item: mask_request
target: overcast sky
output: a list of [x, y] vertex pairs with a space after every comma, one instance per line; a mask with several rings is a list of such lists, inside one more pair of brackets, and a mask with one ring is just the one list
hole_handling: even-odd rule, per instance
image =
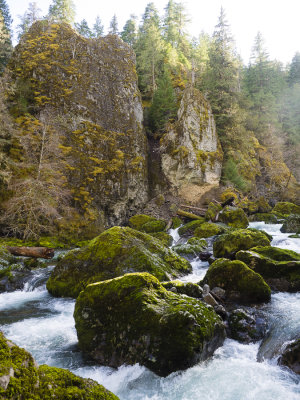
[[[300, 51], [300, 0], [288, 0], [282, 1], [274, 0], [187, 0], [184, 3], [191, 20], [189, 31], [192, 36], [198, 36], [202, 29], [211, 35], [218, 20], [221, 6], [224, 7], [238, 51], [246, 64], [248, 62], [254, 38], [259, 30], [263, 34], [270, 57], [286, 63], [290, 62], [296, 51]], [[74, 0], [76, 7], [76, 22], [85, 18], [91, 27], [97, 15], [99, 15], [107, 31], [112, 15], [116, 14], [119, 24], [120, 31], [132, 12], [140, 18], [146, 6], [152, 0], [111, 0], [107, 1], [95, 0]], [[31, 0], [7, 0], [14, 23], [14, 28], [19, 22], [18, 15], [23, 15]], [[42, 15], [47, 14], [49, 6], [53, 0], [36, 0], [37, 4], [42, 11]], [[157, 8], [162, 12], [168, 1], [154, 1]]]

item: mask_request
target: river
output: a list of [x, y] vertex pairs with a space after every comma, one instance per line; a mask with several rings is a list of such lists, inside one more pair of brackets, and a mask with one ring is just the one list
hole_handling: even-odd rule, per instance
[[[22, 291], [0, 294], [0, 326], [6, 336], [20, 346], [30, 351], [39, 364], [45, 364], [69, 369], [80, 376], [94, 379], [119, 396], [121, 400], [300, 400], [300, 377], [287, 369], [277, 366], [278, 350], [297, 335], [300, 336], [300, 293], [273, 293], [270, 304], [259, 306], [269, 322], [268, 339], [262, 344], [241, 344], [233, 340], [227, 339], [222, 347], [217, 350], [212, 358], [185, 371], [174, 373], [165, 378], [159, 377], [145, 368], [137, 364], [133, 366], [123, 366], [117, 369], [96, 366], [93, 362], [84, 358], [77, 346], [77, 339], [73, 316], [75, 301], [71, 299], [60, 299], [52, 297], [45, 288], [45, 283], [54, 266], [50, 266], [46, 269], [37, 270]], [[266, 225], [262, 222], [251, 223], [251, 227], [263, 229], [274, 237], [271, 245], [300, 252], [300, 239], [292, 239], [280, 232], [281, 225]], [[205, 274], [209, 264], [196, 259], [192, 261], [193, 271], [191, 275], [184, 277], [184, 281], [198, 282]], [[171, 233], [176, 239], [176, 230]]]

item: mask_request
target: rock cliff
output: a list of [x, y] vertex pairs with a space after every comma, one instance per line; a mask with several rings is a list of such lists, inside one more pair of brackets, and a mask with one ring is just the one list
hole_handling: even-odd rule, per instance
[[170, 124], [166, 133], [161, 140], [162, 168], [165, 175], [174, 189], [178, 189], [184, 196], [185, 192], [193, 190], [206, 184], [218, 186], [221, 174], [223, 155], [216, 131], [215, 124], [211, 109], [208, 103], [197, 89], [193, 88], [187, 88], [183, 94], [178, 112], [178, 120], [175, 124]]

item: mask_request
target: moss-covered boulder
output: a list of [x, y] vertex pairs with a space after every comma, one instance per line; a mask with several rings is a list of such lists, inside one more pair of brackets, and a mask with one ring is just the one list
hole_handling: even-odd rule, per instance
[[166, 247], [170, 247], [172, 245], [173, 241], [173, 240], [172, 236], [165, 232], [153, 232], [155, 233], [150, 233], [151, 236], [161, 241]]
[[237, 207], [227, 206], [220, 211], [218, 221], [222, 222], [233, 228], [246, 228], [249, 224], [248, 218], [243, 210], [243, 209]]
[[140, 214], [134, 216], [129, 219], [129, 226], [134, 229], [144, 232], [149, 233], [161, 232], [162, 231], [166, 228], [166, 221], [158, 219], [155, 218], [147, 215]]
[[76, 302], [74, 316], [80, 348], [86, 353], [101, 364], [116, 367], [125, 363], [130, 364], [140, 363], [161, 376], [165, 376], [174, 371], [185, 369], [212, 355], [213, 351], [223, 343], [224, 337], [224, 327], [220, 319], [214, 311], [206, 306], [199, 300], [190, 297], [179, 295], [165, 289], [156, 278], [147, 273], [134, 273], [110, 280], [89, 285], [80, 294]]
[[270, 224], [274, 224], [278, 223], [278, 219], [275, 214], [269, 213], [258, 213], [251, 215], [249, 218], [250, 221], [263, 221]]
[[194, 238], [190, 238], [186, 244], [178, 245], [172, 247], [173, 252], [174, 251], [181, 256], [190, 259], [195, 257], [205, 250], [204, 249], [207, 247], [207, 242], [203, 239], [192, 237]]
[[280, 230], [284, 233], [300, 233], [300, 214], [292, 214], [288, 216], [288, 217], [284, 222]]
[[292, 251], [269, 246], [265, 247], [255, 247], [247, 251], [240, 251], [236, 254], [236, 258], [244, 262], [252, 269], [263, 277], [273, 290], [288, 291], [294, 292], [300, 290], [300, 255], [297, 253]]
[[300, 374], [300, 339], [298, 339], [287, 345], [281, 357], [279, 358], [278, 363], [279, 365], [283, 365], [288, 367], [292, 370], [297, 374]]
[[275, 215], [277, 214], [285, 216], [292, 214], [300, 214], [300, 206], [297, 205], [293, 203], [287, 202], [278, 202], [274, 207], [272, 210], [272, 211]]
[[216, 240], [213, 245], [214, 257], [223, 257], [232, 258], [237, 251], [242, 250], [247, 250], [253, 247], [261, 245], [264, 246], [269, 246], [271, 241], [270, 237], [265, 232], [254, 229], [236, 229], [238, 230], [228, 232], [220, 236]]
[[226, 230], [224, 227], [213, 223], [205, 222], [200, 226], [195, 229], [194, 234], [196, 237], [201, 238], [207, 238], [212, 236], [219, 235], [223, 234]]
[[87, 284], [99, 281], [110, 279], [131, 272], [139, 272], [146, 271], [154, 275], [160, 280], [169, 280], [191, 272], [191, 266], [188, 261], [180, 257], [174, 252], [163, 245], [160, 241], [145, 233], [140, 232], [127, 227], [113, 227], [89, 242], [88, 246], [78, 250], [74, 250], [66, 254], [64, 258], [59, 261], [47, 283], [47, 287], [50, 293], [56, 296], [64, 296], [77, 297], [80, 291], [84, 289]]
[[201, 298], [203, 290], [202, 289], [198, 284], [190, 282], [184, 282], [177, 280], [174, 281], [162, 282], [162, 286], [166, 289], [170, 291], [172, 291], [179, 294], [183, 294], [192, 297], [197, 298]]
[[202, 225], [205, 221], [204, 218], [198, 217], [201, 219], [191, 221], [185, 224], [179, 228], [178, 232], [180, 236], [186, 235], [186, 236], [195, 234], [194, 233], [195, 229]]
[[239, 308], [231, 312], [229, 318], [228, 317], [229, 336], [233, 339], [243, 343], [248, 343], [257, 341], [262, 339], [266, 333], [267, 325], [264, 319], [256, 316], [252, 313], [243, 309]]
[[227, 300], [231, 300], [243, 303], [257, 303], [269, 301], [271, 296], [271, 290], [262, 277], [247, 266], [244, 262], [237, 260], [231, 261], [222, 257], [211, 264], [203, 280], [203, 283], [207, 283], [211, 288], [220, 287], [226, 291], [226, 296]]
[[208, 208], [205, 214], [205, 219], [208, 221], [215, 221], [217, 216], [222, 209], [222, 207], [220, 204], [212, 203], [213, 202], [209, 203]]
[[247, 198], [245, 198], [238, 203], [237, 206], [241, 208], [249, 215], [256, 213], [270, 213], [272, 209], [272, 208], [268, 203], [264, 197], [259, 197], [256, 201], [252, 201]]
[[67, 370], [51, 367], [44, 365], [38, 367], [30, 353], [6, 339], [0, 331], [0, 399], [28, 400], [50, 400], [54, 399], [61, 400], [71, 399], [94, 400], [119, 400], [116, 396], [94, 381], [90, 379], [85, 379], [77, 376]]

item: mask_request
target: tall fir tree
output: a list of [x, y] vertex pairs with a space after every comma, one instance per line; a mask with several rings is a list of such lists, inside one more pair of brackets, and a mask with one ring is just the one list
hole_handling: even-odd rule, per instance
[[4, 25], [5, 25], [7, 29], [10, 33], [11, 35], [11, 29], [12, 19], [10, 13], [9, 8], [7, 4], [6, 0], [0, 0], [0, 10], [2, 14], [2, 16], [4, 20]]
[[136, 16], [132, 14], [125, 24], [122, 32], [121, 33], [121, 37], [123, 41], [127, 43], [132, 47], [134, 47], [136, 43], [137, 37], [137, 23], [136, 25], [137, 18]]
[[27, 32], [31, 25], [40, 18], [41, 9], [39, 9], [37, 3], [35, 2], [31, 2], [28, 7], [23, 16], [19, 16], [20, 20], [20, 24], [18, 26], [18, 38], [20, 39], [23, 34]]
[[9, 59], [12, 52], [12, 46], [10, 30], [6, 27], [5, 20], [2, 14], [2, 12], [0, 9], [0, 75], [2, 74]]
[[119, 34], [118, 27], [118, 23], [117, 18], [115, 13], [110, 22], [109, 30], [109, 34], [117, 35]]
[[76, 31], [82, 36], [88, 38], [89, 38], [93, 37], [93, 33], [91, 29], [90, 29], [86, 20], [84, 19], [79, 23], [74, 23]]
[[103, 36], [104, 31], [104, 27], [99, 16], [97, 16], [95, 22], [93, 26], [93, 33], [94, 37], [98, 38], [99, 37]]
[[300, 83], [300, 54], [298, 51], [294, 56], [291, 63], [288, 74], [288, 82], [290, 86], [294, 85], [296, 83]]
[[73, 24], [74, 23], [75, 15], [75, 5], [73, 1], [74, 0], [53, 0], [53, 2], [50, 6], [48, 15], [50, 19], [52, 19], [57, 22], [64, 22], [69, 24]]

